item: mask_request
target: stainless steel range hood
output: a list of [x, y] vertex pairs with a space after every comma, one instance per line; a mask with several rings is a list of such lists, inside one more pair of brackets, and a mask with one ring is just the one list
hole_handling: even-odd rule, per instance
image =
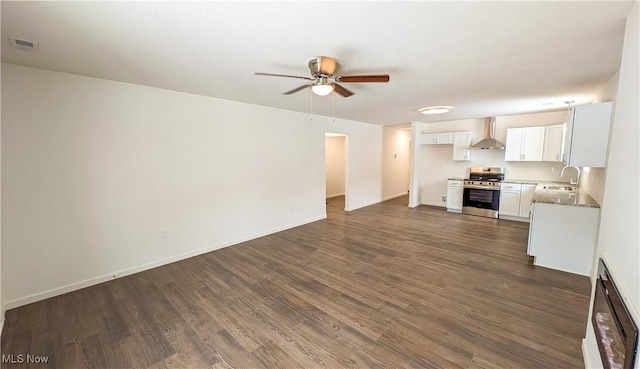
[[469, 149], [474, 150], [484, 150], [501, 149], [505, 149], [504, 145], [495, 139], [495, 127], [496, 123], [495, 121], [495, 117], [485, 118], [484, 134], [484, 138], [478, 142], [470, 146]]

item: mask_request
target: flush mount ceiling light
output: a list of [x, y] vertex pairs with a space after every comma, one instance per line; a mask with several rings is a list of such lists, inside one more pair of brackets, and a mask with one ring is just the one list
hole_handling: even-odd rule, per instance
[[446, 113], [453, 109], [453, 107], [449, 106], [433, 106], [431, 107], [427, 107], [419, 109], [417, 110], [422, 114], [426, 114], [430, 115], [435, 114], [441, 114]]

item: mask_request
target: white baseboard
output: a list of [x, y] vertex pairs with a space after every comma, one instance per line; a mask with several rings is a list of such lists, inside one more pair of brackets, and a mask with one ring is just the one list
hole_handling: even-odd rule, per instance
[[422, 205], [434, 206], [439, 207], [446, 207], [446, 204], [442, 202], [422, 202]]
[[349, 208], [345, 208], [345, 211], [351, 211], [355, 210], [369, 206], [377, 204], [381, 202], [381, 200], [377, 201], [375, 201], [359, 204], [355, 205], [351, 205]]
[[592, 366], [587, 347], [586, 348], [587, 343], [586, 342], [586, 338], [583, 338], [582, 341], [582, 356], [583, 354], [584, 365], [585, 369], [589, 369], [593, 367]]
[[382, 198], [382, 201], [385, 201], [393, 199], [404, 196], [407, 196], [408, 194], [407, 192], [403, 192], [401, 193], [400, 193], [393, 195]]
[[519, 217], [504, 215], [499, 215], [499, 219], [509, 220], [523, 222], [529, 223], [529, 218], [527, 217]]
[[325, 215], [312, 218], [249, 236], [229, 241], [184, 253], [178, 255], [126, 269], [114, 272], [77, 282], [33, 294], [6, 302], [4, 309], [11, 309], [67, 293], [98, 284], [168, 264], [227, 247], [244, 242], [317, 221], [327, 218], [325, 213]]
[[327, 199], [332, 198], [343, 196], [345, 196], [345, 195], [344, 191], [343, 193], [339, 193], [335, 194], [327, 195], [326, 196]]
[[599, 351], [595, 335], [591, 322], [588, 322], [585, 337], [582, 341], [582, 351], [585, 369], [603, 369], [602, 360]]

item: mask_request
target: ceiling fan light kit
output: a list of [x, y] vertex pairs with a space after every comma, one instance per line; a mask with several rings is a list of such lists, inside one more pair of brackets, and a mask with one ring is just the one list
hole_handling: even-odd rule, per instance
[[432, 107], [427, 107], [418, 109], [418, 111], [422, 114], [430, 115], [447, 113], [448, 112], [454, 108], [450, 106], [430, 106]]
[[323, 56], [318, 56], [308, 62], [311, 77], [256, 72], [255, 75], [281, 77], [301, 79], [309, 81], [309, 83], [283, 93], [288, 95], [310, 87], [312, 92], [319, 96], [326, 96], [330, 94], [334, 91], [344, 97], [348, 97], [355, 94], [337, 83], [357, 83], [370, 82], [385, 83], [389, 81], [389, 75], [371, 75], [349, 76], [334, 76], [335, 71], [337, 70], [338, 64], [336, 60], [332, 58]]
[[313, 93], [319, 96], [326, 96], [333, 92], [334, 90], [334, 86], [330, 84], [315, 84], [311, 86], [311, 89]]

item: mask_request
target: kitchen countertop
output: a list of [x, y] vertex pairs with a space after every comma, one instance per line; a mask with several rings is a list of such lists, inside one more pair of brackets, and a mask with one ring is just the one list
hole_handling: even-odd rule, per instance
[[600, 208], [600, 205], [587, 193], [582, 188], [578, 188], [577, 193], [573, 191], [552, 190], [544, 189], [542, 185], [553, 184], [567, 185], [564, 183], [539, 183], [535, 191], [532, 201], [536, 202], [561, 205], [574, 206], [589, 207]]
[[463, 177], [450, 177], [452, 178], [448, 178], [448, 180], [466, 180], [469, 178]]
[[529, 180], [511, 179], [505, 179], [501, 182], [506, 183], [527, 184], [531, 184], [535, 185], [539, 183], [539, 181]]

